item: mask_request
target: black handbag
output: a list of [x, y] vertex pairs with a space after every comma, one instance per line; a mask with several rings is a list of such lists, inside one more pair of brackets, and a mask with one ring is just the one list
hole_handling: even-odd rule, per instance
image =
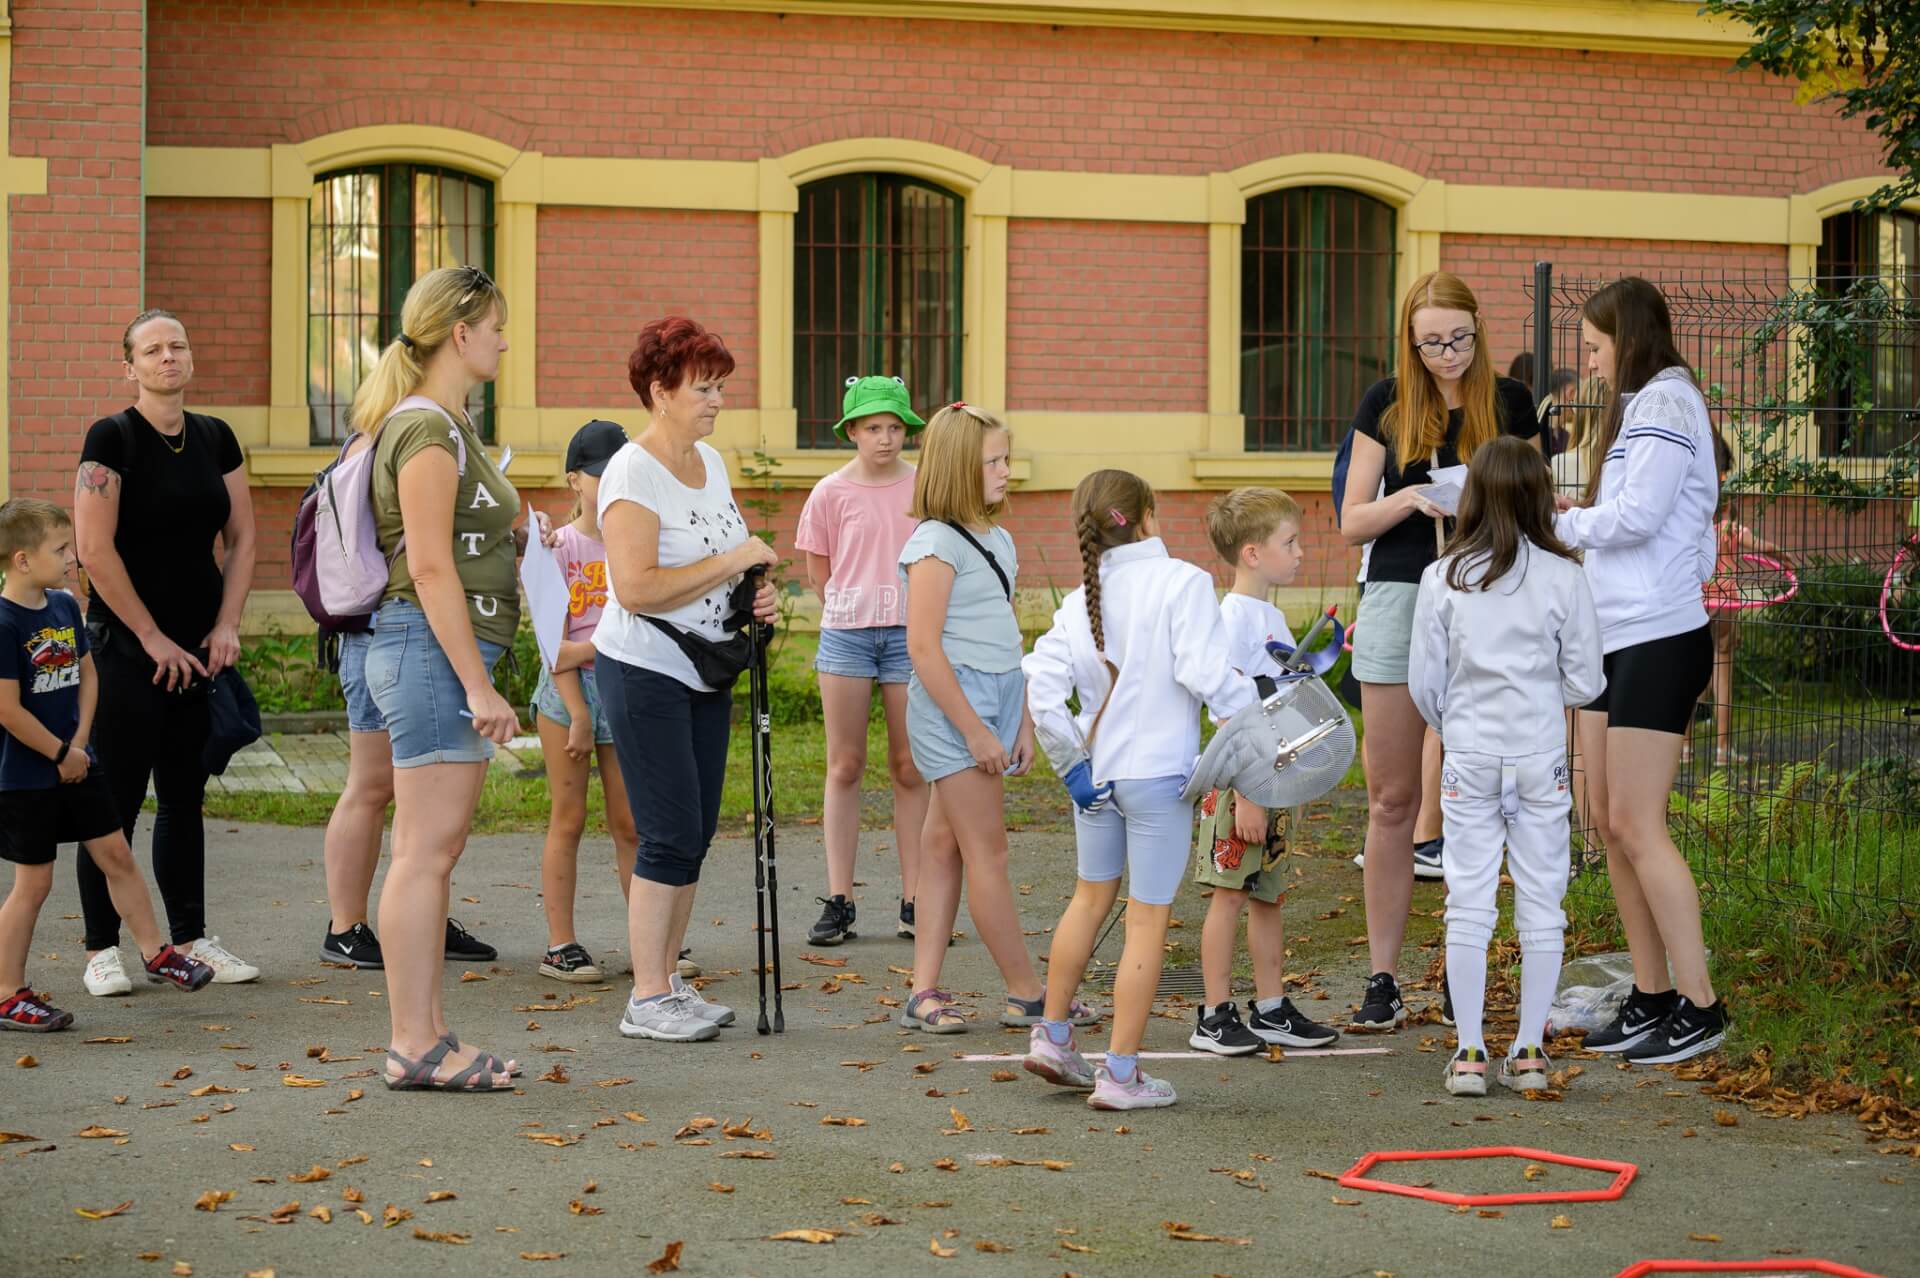
[[752, 607], [758, 583], [756, 574], [745, 574], [728, 595], [729, 615], [724, 624], [730, 636], [725, 640], [715, 641], [648, 614], [638, 615], [667, 635], [689, 659], [698, 678], [716, 691], [730, 689], [752, 663], [754, 643], [746, 628], [750, 625], [759, 625], [762, 648], [771, 639], [774, 629], [770, 624], [754, 622]]

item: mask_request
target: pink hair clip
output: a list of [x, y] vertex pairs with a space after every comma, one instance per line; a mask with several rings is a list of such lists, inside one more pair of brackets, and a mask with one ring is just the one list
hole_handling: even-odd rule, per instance
[[951, 409], [964, 410], [966, 406], [965, 400], [957, 400], [948, 406]]
[[1128, 523], [1126, 516], [1117, 508], [1109, 508], [1109, 514], [1113, 524], [1120, 527], [1124, 527]]

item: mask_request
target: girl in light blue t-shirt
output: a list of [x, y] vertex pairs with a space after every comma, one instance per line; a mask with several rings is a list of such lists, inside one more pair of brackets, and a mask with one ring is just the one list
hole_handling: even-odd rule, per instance
[[[914, 763], [933, 790], [923, 837], [912, 992], [900, 1017], [901, 1025], [934, 1033], [962, 1033], [967, 1022], [937, 983], [959, 903], [962, 868], [966, 870], [971, 917], [1008, 987], [1002, 1024], [1028, 1026], [1042, 1018], [1044, 989], [1025, 946], [1008, 872], [1002, 776], [1025, 774], [1034, 756], [1033, 726], [1025, 705], [1021, 633], [1012, 601], [1018, 563], [1012, 537], [994, 522], [1004, 507], [1010, 472], [1010, 434], [998, 416], [974, 406], [955, 404], [934, 414], [924, 434], [911, 514], [922, 521], [901, 550], [899, 561], [907, 592], [907, 643], [914, 670], [908, 689], [908, 735]], [[1093, 1012], [1076, 1002], [1075, 1019], [1095, 1020]]]

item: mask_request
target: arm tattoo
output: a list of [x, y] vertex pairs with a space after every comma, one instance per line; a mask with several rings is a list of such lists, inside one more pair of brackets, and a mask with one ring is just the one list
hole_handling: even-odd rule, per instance
[[120, 476], [114, 470], [98, 462], [87, 461], [80, 464], [77, 477], [76, 494], [90, 492], [102, 498], [117, 496]]

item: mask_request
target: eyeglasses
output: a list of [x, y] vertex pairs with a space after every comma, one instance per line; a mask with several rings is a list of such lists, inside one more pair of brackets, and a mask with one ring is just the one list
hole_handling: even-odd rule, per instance
[[1438, 359], [1450, 352], [1457, 352], [1464, 355], [1472, 353], [1475, 347], [1475, 334], [1467, 333], [1444, 342], [1437, 339], [1432, 339], [1414, 344], [1421, 355], [1430, 359]]

